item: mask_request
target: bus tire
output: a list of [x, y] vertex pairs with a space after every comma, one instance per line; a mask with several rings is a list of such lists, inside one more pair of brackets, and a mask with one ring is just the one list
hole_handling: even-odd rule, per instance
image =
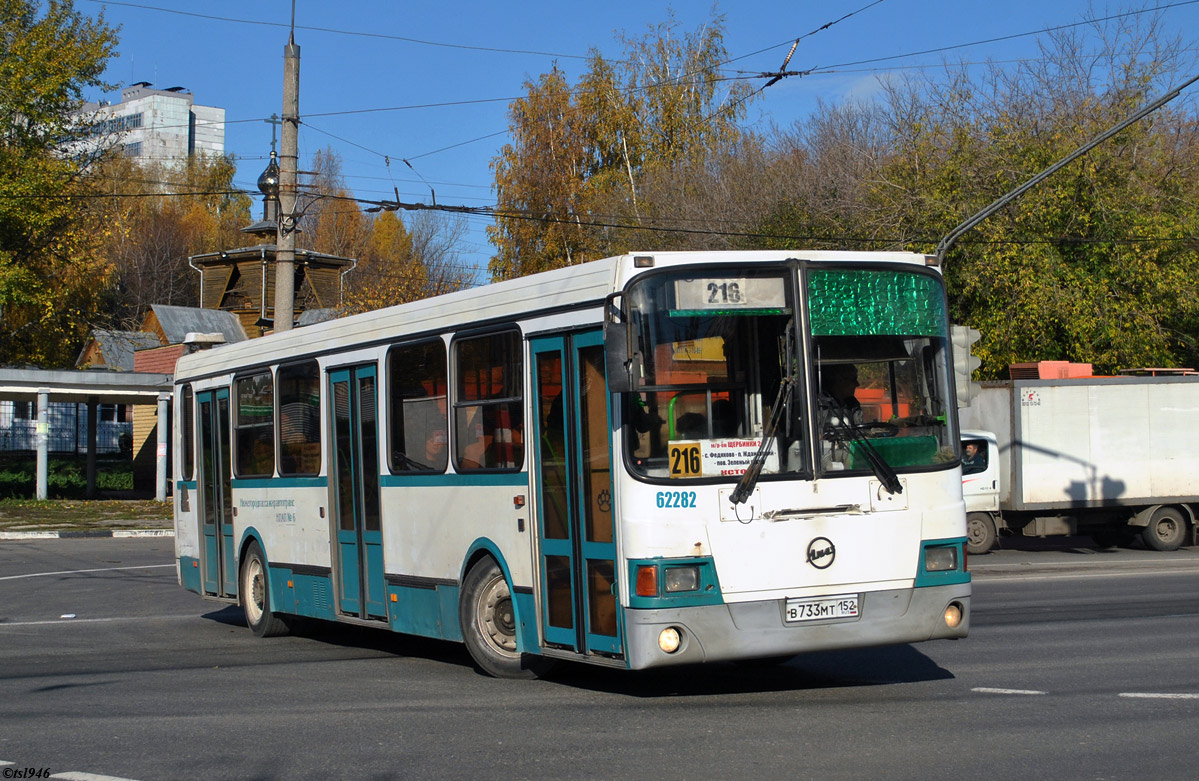
[[1160, 507], [1154, 512], [1147, 525], [1141, 532], [1142, 541], [1150, 549], [1160, 551], [1173, 551], [1179, 549], [1185, 540], [1188, 527], [1182, 513], [1174, 507]]
[[548, 671], [550, 664], [545, 658], [520, 653], [517, 648], [515, 611], [510, 589], [502, 571], [491, 558], [480, 560], [471, 568], [463, 582], [459, 607], [459, 616], [464, 642], [472, 658], [483, 671], [495, 677], [525, 679], [536, 678]]
[[996, 543], [997, 531], [993, 518], [985, 513], [970, 513], [967, 518], [967, 543], [966, 548], [969, 555], [978, 555], [990, 552]]
[[241, 600], [247, 624], [256, 636], [261, 638], [285, 635], [289, 633], [289, 625], [279, 616], [271, 612], [269, 580], [266, 561], [259, 545], [256, 541], [251, 541], [246, 550], [241, 563], [239, 583]]

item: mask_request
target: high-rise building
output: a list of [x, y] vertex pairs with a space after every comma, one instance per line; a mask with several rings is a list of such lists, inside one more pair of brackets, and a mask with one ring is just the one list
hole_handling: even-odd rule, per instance
[[87, 103], [75, 113], [80, 125], [86, 129], [82, 138], [67, 144], [66, 151], [70, 154], [85, 154], [101, 148], [116, 146], [141, 163], [158, 163], [170, 166], [182, 165], [189, 157], [198, 154], [224, 155], [225, 109], [195, 104], [193, 95], [183, 87], [156, 89], [148, 82], [139, 82], [123, 89], [119, 103]]

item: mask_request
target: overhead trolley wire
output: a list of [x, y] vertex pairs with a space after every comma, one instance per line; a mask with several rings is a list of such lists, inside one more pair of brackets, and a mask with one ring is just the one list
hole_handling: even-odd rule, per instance
[[281, 28], [396, 41], [436, 47], [496, 53], [544, 56], [568, 59], [587, 59], [587, 55], [580, 55], [541, 51], [440, 42], [384, 33], [336, 29], [316, 26], [296, 25], [288, 23], [227, 17], [142, 4], [112, 0], [83, 0], [106, 6], [118, 6], [231, 23]]

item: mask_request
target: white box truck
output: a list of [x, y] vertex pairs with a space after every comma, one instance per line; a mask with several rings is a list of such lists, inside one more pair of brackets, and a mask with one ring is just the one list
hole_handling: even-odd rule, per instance
[[[993, 548], [997, 534], [1035, 536], [1086, 534], [1103, 546], [1128, 544], [1138, 535], [1149, 549], [1172, 550], [1194, 541], [1199, 492], [1199, 376], [1140, 376], [984, 382], [968, 407], [959, 410], [963, 443], [963, 493], [968, 513], [968, 551], [981, 554]], [[979, 455], [969, 459], [970, 444], [978, 447]]]

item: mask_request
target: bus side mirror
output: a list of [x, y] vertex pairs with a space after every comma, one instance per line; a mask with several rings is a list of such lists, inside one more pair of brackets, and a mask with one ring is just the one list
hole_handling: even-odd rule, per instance
[[625, 393], [633, 390], [633, 377], [634, 361], [629, 349], [629, 331], [627, 322], [621, 320], [621, 311], [615, 304], [615, 299], [621, 293], [613, 293], [606, 298], [604, 304], [603, 332], [606, 378], [609, 391], [613, 393]]

